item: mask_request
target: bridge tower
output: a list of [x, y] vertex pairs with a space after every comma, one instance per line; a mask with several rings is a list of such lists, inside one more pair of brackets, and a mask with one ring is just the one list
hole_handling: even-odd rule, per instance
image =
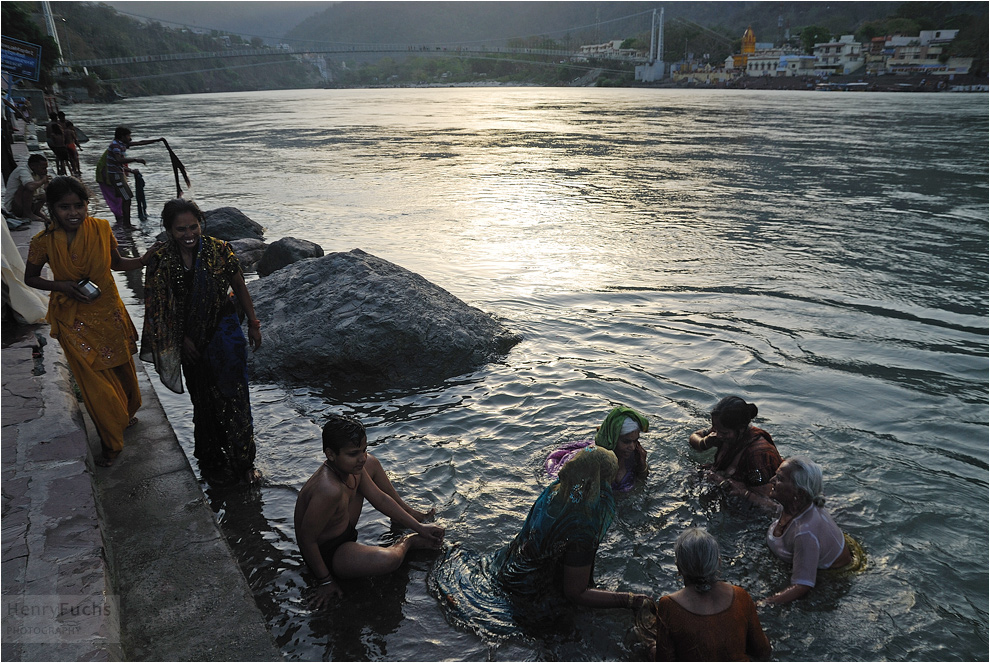
[[665, 74], [665, 66], [663, 60], [663, 37], [664, 9], [660, 8], [659, 13], [654, 9], [652, 15], [650, 46], [647, 63], [643, 65], [636, 66], [635, 73], [635, 79], [647, 82], [662, 80]]

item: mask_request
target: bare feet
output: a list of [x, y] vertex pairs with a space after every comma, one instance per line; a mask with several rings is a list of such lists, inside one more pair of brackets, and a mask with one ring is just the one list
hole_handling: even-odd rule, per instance
[[410, 548], [415, 549], [434, 549], [437, 547], [428, 538], [417, 533], [411, 533], [403, 536], [397, 543], [400, 544], [407, 541]]
[[112, 451], [104, 448], [101, 456], [97, 457], [94, 461], [97, 466], [102, 467], [108, 467], [112, 466], [115, 460], [119, 455], [120, 451]]

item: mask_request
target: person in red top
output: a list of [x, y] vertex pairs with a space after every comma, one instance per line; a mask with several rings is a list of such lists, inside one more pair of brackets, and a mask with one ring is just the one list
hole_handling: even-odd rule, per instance
[[654, 660], [667, 661], [736, 661], [769, 660], [772, 648], [761, 626], [753, 600], [745, 589], [717, 579], [720, 568], [719, 550], [716, 540], [702, 528], [688, 528], [678, 538], [675, 545], [676, 566], [684, 584], [683, 588], [660, 599], [658, 603], [653, 650]]
[[702, 467], [709, 470], [708, 479], [719, 483], [729, 494], [741, 496], [761, 506], [769, 503], [769, 483], [780, 465], [782, 460], [769, 433], [750, 424], [758, 412], [757, 406], [737, 396], [728, 396], [719, 401], [711, 412], [711, 427], [698, 430], [690, 435], [689, 442], [696, 451], [703, 451], [716, 448], [715, 458], [712, 463]]

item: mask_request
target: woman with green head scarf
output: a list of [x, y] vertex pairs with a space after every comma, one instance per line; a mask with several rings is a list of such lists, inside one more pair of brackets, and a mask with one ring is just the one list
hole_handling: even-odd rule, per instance
[[612, 485], [613, 491], [628, 492], [634, 487], [636, 479], [645, 475], [648, 470], [645, 450], [639, 440], [641, 432], [648, 432], [649, 426], [648, 420], [634, 409], [619, 405], [611, 410], [597, 430], [594, 440], [585, 440], [569, 443], [552, 452], [545, 462], [545, 470], [550, 477], [556, 477], [560, 471], [561, 467], [579, 451], [592, 445], [613, 451], [618, 460], [618, 471]]

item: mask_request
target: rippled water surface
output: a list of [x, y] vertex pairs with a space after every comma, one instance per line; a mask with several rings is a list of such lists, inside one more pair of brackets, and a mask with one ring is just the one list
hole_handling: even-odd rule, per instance
[[[762, 542], [770, 518], [724, 499], [699, 480], [696, 466], [707, 458], [688, 449], [687, 439], [719, 396], [735, 393], [759, 404], [759, 425], [771, 431], [783, 455], [807, 454], [824, 466], [830, 509], [841, 527], [863, 543], [870, 565], [859, 577], [825, 580], [804, 602], [760, 614], [779, 660], [985, 660], [988, 650], [988, 309], [988, 109], [986, 96], [515, 88], [311, 91], [187, 96], [130, 100], [111, 106], [70, 108], [70, 117], [94, 138], [83, 154], [90, 171], [117, 123], [132, 125], [136, 139], [164, 135], [191, 171], [194, 198], [206, 209], [234, 205], [267, 227], [268, 241], [291, 235], [320, 243], [329, 253], [358, 247], [417, 272], [473, 305], [496, 314], [525, 338], [504, 360], [435, 386], [370, 394], [254, 383], [252, 394], [264, 486], [259, 492], [207, 491], [285, 658], [341, 660], [618, 660], [640, 658], [628, 612], [576, 610], [565, 631], [489, 641], [447, 623], [424, 581], [434, 559], [421, 552], [392, 577], [349, 583], [346, 603], [326, 612], [310, 612], [291, 520], [296, 491], [321, 462], [319, 431], [326, 412], [350, 412], [368, 423], [372, 448], [410, 503], [436, 506], [449, 542], [487, 553], [511, 539], [546, 481], [539, 470], [546, 452], [563, 441], [588, 437], [610, 407], [621, 403], [640, 409], [652, 423], [644, 438], [652, 469], [646, 483], [618, 500], [619, 515], [599, 553], [595, 574], [601, 587], [661, 594], [677, 589], [672, 542], [686, 525], [707, 525], [722, 545], [725, 578], [762, 597], [786, 584], [789, 573]], [[158, 211], [172, 187], [166, 155], [155, 145], [131, 151], [147, 157], [150, 207]], [[187, 400], [160, 394], [181, 442], [191, 455], [191, 413]], [[363, 542], [391, 539], [387, 520], [366, 509], [360, 529]], [[149, 223], [134, 239], [145, 246], [157, 229]]]

